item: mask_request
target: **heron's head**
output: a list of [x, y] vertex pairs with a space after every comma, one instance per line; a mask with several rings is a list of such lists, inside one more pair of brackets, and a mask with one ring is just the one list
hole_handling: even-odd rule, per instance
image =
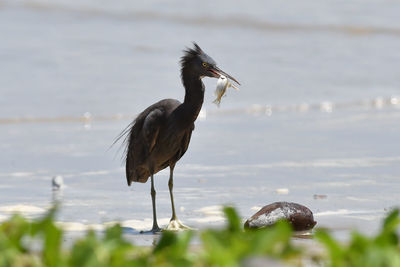
[[186, 72], [191, 73], [189, 74], [200, 78], [206, 77], [219, 78], [220, 76], [224, 76], [230, 79], [239, 84], [241, 84], [237, 80], [217, 67], [216, 62], [209, 56], [195, 43], [193, 43], [194, 48], [189, 48], [184, 51], [184, 55], [181, 59], [182, 75]]

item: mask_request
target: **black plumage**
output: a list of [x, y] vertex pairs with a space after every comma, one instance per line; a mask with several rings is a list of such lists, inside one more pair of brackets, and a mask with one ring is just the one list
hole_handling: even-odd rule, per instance
[[137, 182], [146, 183], [149, 177], [151, 178], [151, 192], [153, 208], [153, 225], [152, 232], [156, 232], [160, 230], [158, 226], [156, 217], [155, 194], [153, 175], [169, 166], [170, 172], [169, 186], [172, 209], [172, 216], [170, 224], [166, 229], [185, 228], [177, 219], [175, 211], [172, 189], [173, 189], [173, 172], [176, 162], [184, 155], [188, 148], [194, 127], [194, 123], [197, 118], [202, 106], [204, 98], [204, 85], [201, 80], [204, 76], [217, 78], [223, 75], [237, 82], [235, 79], [216, 67], [215, 61], [201, 50], [201, 48], [194, 42], [194, 47], [190, 49], [185, 50], [181, 62], [181, 76], [185, 91], [185, 97], [183, 103], [173, 99], [164, 99], [150, 106], [140, 113], [131, 126], [128, 132], [126, 159], [126, 178], [129, 186], [133, 182]]

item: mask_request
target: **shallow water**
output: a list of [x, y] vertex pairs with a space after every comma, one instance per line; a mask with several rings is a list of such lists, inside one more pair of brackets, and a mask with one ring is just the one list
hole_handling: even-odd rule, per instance
[[[4, 219], [15, 210], [34, 217], [43, 213], [54, 198], [61, 199], [63, 204], [58, 218], [73, 238], [89, 227], [101, 230], [104, 225], [119, 220], [126, 228], [126, 236], [138, 244], [150, 245], [154, 237], [137, 235], [138, 231], [151, 227], [151, 203], [148, 184], [137, 184], [127, 187], [118, 145], [109, 149], [114, 139], [144, 107], [162, 98], [183, 98], [178, 62], [182, 49], [194, 40], [219, 63], [220, 67], [237, 78], [242, 84], [240, 92], [229, 91], [218, 109], [212, 102], [216, 80], [204, 79], [207, 88], [204, 107], [195, 129], [189, 149], [175, 169], [175, 196], [179, 218], [190, 226], [201, 228], [221, 225], [223, 221], [219, 207], [225, 204], [235, 205], [244, 219], [251, 216], [258, 208], [275, 201], [293, 201], [307, 206], [313, 211], [319, 226], [331, 228], [337, 237], [345, 239], [352, 228], [371, 234], [377, 229], [384, 214], [399, 203], [400, 156], [398, 143], [400, 110], [399, 89], [400, 23], [396, 16], [400, 11], [400, 1], [393, 1], [384, 6], [377, 1], [331, 1], [322, 3], [282, 1], [254, 1], [247, 5], [208, 1], [202, 7], [188, 2], [182, 7], [178, 1], [165, 6], [156, 1], [145, 3], [94, 1], [0, 1], [0, 93], [0, 146], [1, 150], [0, 191], [0, 219]], [[168, 187], [168, 171], [162, 171], [156, 177], [157, 206], [160, 224], [167, 225], [170, 214]], [[51, 189], [51, 178], [56, 175], [63, 175], [65, 187], [57, 196]]]

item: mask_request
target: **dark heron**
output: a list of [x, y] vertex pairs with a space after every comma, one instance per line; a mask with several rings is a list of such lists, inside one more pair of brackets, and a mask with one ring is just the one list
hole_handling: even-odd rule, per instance
[[201, 80], [204, 77], [208, 77], [219, 78], [222, 74], [239, 84], [235, 79], [218, 68], [215, 61], [209, 56], [194, 42], [194, 47], [184, 51], [184, 55], [181, 59], [181, 77], [185, 90], [185, 95], [183, 103], [173, 99], [164, 99], [150, 106], [138, 115], [126, 132], [127, 133], [126, 174], [127, 182], [130, 187], [132, 182], [137, 182], [146, 183], [149, 177], [151, 178], [151, 193], [153, 213], [153, 224], [151, 232], [157, 232], [161, 230], [157, 223], [154, 181], [153, 175], [167, 167], [170, 167], [170, 175], [168, 184], [169, 188], [172, 210], [172, 216], [169, 224], [166, 229], [171, 230], [188, 229], [177, 218], [174, 205], [173, 190], [173, 173], [176, 162], [183, 156], [187, 149], [189, 144], [195, 121], [201, 109], [204, 98], [204, 85]]

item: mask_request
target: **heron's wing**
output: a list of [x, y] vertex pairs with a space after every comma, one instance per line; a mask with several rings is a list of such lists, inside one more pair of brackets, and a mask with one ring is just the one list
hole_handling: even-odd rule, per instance
[[157, 139], [164, 115], [162, 108], [153, 107], [141, 113], [135, 121], [130, 130], [130, 135], [128, 141], [128, 146], [126, 160], [126, 177], [129, 186], [132, 181], [137, 182], [146, 182], [150, 174], [148, 167], [142, 165], [146, 160], [154, 148], [156, 144]]
[[146, 145], [148, 150], [147, 153], [151, 153], [151, 152], [156, 144], [157, 139], [162, 122], [163, 121], [164, 113], [161, 109], [157, 108], [150, 112], [149, 113], [144, 120], [142, 131]]

